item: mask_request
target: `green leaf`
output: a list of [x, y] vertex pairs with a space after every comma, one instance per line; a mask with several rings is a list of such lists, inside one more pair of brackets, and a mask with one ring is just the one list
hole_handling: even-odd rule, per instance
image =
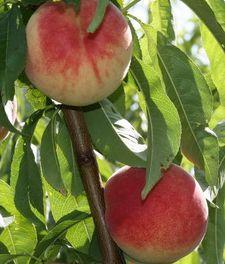
[[131, 30], [133, 43], [133, 55], [138, 58], [140, 59], [142, 58], [142, 54], [140, 45], [139, 40], [137, 34], [133, 25], [129, 20], [128, 22], [129, 26]]
[[[36, 231], [33, 224], [26, 219], [20, 214], [15, 206], [14, 201], [14, 191], [12, 187], [11, 187], [3, 181], [0, 180], [0, 205], [12, 215], [13, 215], [15, 219], [13, 223], [4, 228], [4, 229], [0, 236], [0, 240], [8, 249], [11, 254], [22, 254], [28, 256], [23, 258], [22, 257], [15, 261], [15, 263], [20, 263], [22, 264], [27, 263], [30, 258], [29, 256], [31, 255], [36, 245], [37, 241]], [[0, 259], [1, 261], [1, 256]]]
[[97, 160], [99, 171], [103, 179], [103, 181], [105, 181], [106, 182], [110, 177], [113, 173], [113, 170], [111, 165], [108, 161], [103, 158], [105, 157], [97, 157]]
[[58, 133], [56, 138], [57, 150], [57, 155], [59, 162], [60, 169], [62, 177], [62, 179], [67, 190], [72, 194], [76, 196], [77, 195], [82, 193], [83, 191], [83, 186], [77, 163], [74, 154], [72, 144], [71, 142], [69, 133], [64, 121], [61, 118], [60, 121], [58, 129]]
[[95, 227], [94, 223], [92, 218], [88, 218], [83, 221], [76, 224], [67, 231], [66, 237], [67, 239], [70, 243], [76, 250], [85, 254], [89, 254], [90, 249], [91, 245], [91, 242], [93, 238]]
[[[145, 60], [146, 63], [150, 64], [154, 68], [157, 73], [157, 74], [161, 74], [159, 66], [159, 63], [157, 53], [157, 44], [159, 32], [158, 32], [151, 26], [147, 24], [145, 24], [135, 18], [138, 23], [140, 24], [143, 29], [145, 34], [140, 41], [141, 48], [142, 52], [142, 55]], [[160, 34], [163, 36], [161, 33]]]
[[209, 123], [209, 127], [212, 129], [214, 129], [218, 123], [222, 122], [224, 120], [225, 116], [224, 117], [225, 110], [225, 106], [219, 105], [214, 111]]
[[218, 138], [220, 145], [223, 146], [225, 145], [225, 120], [221, 121], [223, 122], [219, 122], [213, 130], [216, 134]]
[[202, 263], [200, 261], [200, 257], [198, 253], [199, 252], [194, 251], [185, 257], [174, 263], [175, 264], [198, 264]]
[[151, 18], [152, 16], [151, 26], [157, 30], [158, 31], [162, 32], [165, 37], [171, 41], [174, 40], [175, 36], [172, 23], [173, 17], [171, 11], [171, 5], [169, 0], [154, 0], [151, 4]]
[[[78, 210], [77, 210], [68, 215], [63, 218], [61, 218], [53, 228], [49, 231], [47, 235], [45, 235], [43, 239], [40, 241], [35, 249], [34, 254], [33, 254], [35, 258], [42, 259], [47, 248], [52, 245], [60, 238], [65, 234], [67, 230], [73, 226], [75, 224], [83, 220], [88, 217], [90, 216], [86, 212], [86, 208], [83, 212], [82, 210], [84, 209], [80, 208], [79, 207], [80, 211]], [[33, 258], [30, 262], [30, 264], [39, 263], [39, 261], [35, 261]]]
[[166, 90], [162, 74], [159, 63], [158, 48], [157, 48], [159, 44], [164, 45], [168, 42], [167, 40], [161, 32], [157, 31], [150, 25], [142, 23], [141, 21], [136, 19], [143, 29], [145, 34], [141, 41], [140, 40], [143, 57], [145, 58], [146, 65], [148, 63], [156, 72], [161, 83], [161, 89]]
[[19, 214], [18, 211], [15, 206], [14, 201], [14, 192], [12, 188], [8, 184], [1, 180], [0, 181], [0, 206], [2, 207], [8, 212], [12, 215], [16, 215]]
[[95, 260], [96, 261], [92, 264], [97, 263], [102, 263], [102, 255], [100, 249], [98, 238], [97, 232], [95, 228], [94, 233], [90, 244], [89, 251], [89, 256], [92, 256]]
[[35, 143], [36, 141], [38, 145], [41, 145], [41, 142], [43, 134], [49, 121], [46, 117], [42, 118], [38, 121], [38, 122], [33, 135], [33, 139], [35, 139]]
[[0, 177], [2, 180], [2, 177], [6, 177], [6, 181], [10, 180], [9, 179], [10, 174], [11, 170], [11, 164], [14, 150], [15, 146], [15, 143], [13, 139], [11, 138], [10, 138], [7, 145], [6, 146], [3, 153], [2, 153], [0, 161]]
[[16, 262], [12, 262], [12, 260], [16, 259], [22, 256], [22, 257], [25, 256], [20, 254], [18, 255], [4, 254], [0, 254], [0, 263], [3, 264], [11, 264]]
[[217, 20], [220, 24], [225, 31], [225, 16], [224, 18], [225, 12], [225, 8], [224, 1], [222, 0], [207, 0], [207, 1], [214, 13], [217, 19]]
[[75, 250], [71, 248], [67, 248], [66, 255], [66, 263], [73, 263], [73, 262], [81, 264], [100, 264], [103, 262], [99, 261], [97, 261], [94, 257], [94, 259], [89, 255], [78, 252]]
[[[100, 259], [101, 255], [99, 249], [98, 241], [96, 236], [95, 227], [94, 223], [93, 218], [89, 217], [79, 222], [72, 227], [67, 231], [66, 238], [73, 247], [74, 248], [79, 252], [86, 254], [95, 259]], [[78, 209], [79, 211], [79, 206]]]
[[168, 94], [178, 110], [182, 125], [182, 135], [181, 148], [184, 155], [200, 168], [205, 170], [206, 179], [210, 185], [215, 185], [217, 181], [219, 158], [218, 142], [215, 136], [207, 127], [207, 123], [211, 117], [213, 109], [212, 95], [206, 81], [200, 71], [188, 57], [184, 53], [174, 46], [162, 46], [158, 48], [158, 53], [160, 64]]
[[57, 244], [55, 245], [49, 246], [45, 252], [44, 258], [49, 262], [52, 263], [54, 263], [54, 260], [56, 260], [58, 255], [59, 255], [60, 252], [61, 254], [60, 250], [61, 252], [62, 245], [58, 244], [57, 246]]
[[36, 223], [42, 225], [41, 222], [45, 222], [43, 214], [43, 193], [41, 180], [39, 170], [36, 163], [34, 159], [34, 155], [28, 142], [24, 141], [25, 138], [19, 137], [16, 144], [12, 162], [11, 167], [11, 173], [10, 182], [11, 186], [15, 189], [15, 202], [18, 209], [24, 216], [30, 219]]
[[[61, 218], [69, 214], [80, 207], [88, 206], [88, 202], [86, 196], [82, 195], [74, 197], [70, 194], [64, 195], [56, 191], [46, 182], [46, 189], [48, 193], [50, 203], [50, 207], [54, 220], [57, 221]], [[90, 243], [93, 237], [94, 227], [93, 221], [90, 217], [74, 225], [73, 227], [69, 228], [66, 234], [66, 238], [71, 244], [75, 248], [79, 251], [85, 253], [89, 253]]]
[[116, 90], [113, 94], [111, 94], [108, 98], [112, 103], [117, 111], [118, 112], [123, 116], [125, 115], [126, 111], [125, 98], [125, 94], [124, 87], [121, 83], [121, 86], [117, 89]]
[[30, 146], [31, 145], [26, 145], [26, 150], [25, 154], [26, 160], [26, 172], [25, 172], [28, 177], [29, 183], [28, 189], [29, 197], [31, 203], [40, 213], [44, 215], [43, 200], [43, 191], [42, 186], [41, 177], [38, 165], [35, 161], [35, 158], [32, 150]]
[[[24, 100], [23, 104], [26, 104], [26, 110], [29, 110], [31, 107], [30, 112], [32, 112], [35, 110], [40, 110], [41, 108], [45, 108], [47, 103], [48, 98], [39, 90], [37, 89], [30, 88], [30, 86], [27, 86], [25, 90], [24, 88], [23, 94], [24, 92]], [[27, 113], [23, 113], [28, 117], [29, 117], [31, 113], [25, 114]], [[24, 84], [20, 84], [24, 87], [25, 89]], [[18, 93], [18, 89], [16, 92]], [[21, 90], [21, 87], [20, 88]]]
[[33, 135], [38, 122], [40, 122], [39, 121], [44, 113], [44, 109], [40, 109], [42, 110], [37, 110], [36, 112], [32, 113], [26, 121], [26, 123], [24, 127], [23, 128], [23, 134], [24, 138], [28, 145], [31, 141]]
[[[208, 57], [210, 61], [210, 71], [211, 77], [214, 83], [215, 84], [219, 94], [221, 104], [225, 106], [225, 84], [224, 80], [225, 72], [225, 55], [224, 51], [215, 39], [213, 35], [211, 33], [207, 28], [206, 26], [202, 25], [201, 26], [201, 33], [203, 41], [203, 44], [207, 53]], [[224, 12], [224, 18], [225, 16], [225, 10]], [[224, 20], [225, 22], [225, 17]]]
[[225, 183], [225, 146], [221, 148], [220, 149], [220, 157], [219, 172], [220, 176], [219, 187], [222, 188]]
[[21, 137], [20, 136], [17, 140], [15, 147], [15, 149], [13, 155], [11, 167], [10, 184], [14, 189], [15, 189], [18, 178], [20, 166], [21, 161], [24, 154], [24, 139]]
[[[43, 200], [43, 192], [40, 171], [35, 159], [33, 152], [31, 148], [31, 141], [34, 131], [39, 120], [43, 114], [43, 110], [40, 110], [33, 113], [27, 121], [23, 128], [23, 139], [20, 139], [18, 143], [18, 148], [15, 152], [15, 156], [12, 167], [12, 176], [11, 183], [14, 187], [16, 191], [17, 205], [22, 209], [24, 203], [26, 204], [25, 206], [29, 211], [29, 201], [34, 208], [38, 210], [40, 214], [44, 215]], [[24, 199], [24, 190], [26, 195], [25, 197], [28, 199]]]
[[[33, 207], [39, 211], [43, 216], [44, 214], [43, 199], [43, 191], [41, 178], [40, 169], [35, 161], [35, 157], [32, 150], [31, 145], [31, 140], [38, 122], [42, 116], [44, 111], [43, 110], [39, 110], [37, 111], [31, 115], [23, 129], [23, 133], [28, 136], [25, 138], [24, 153], [23, 159], [27, 160], [26, 161], [26, 165], [24, 173], [28, 176], [28, 189], [29, 199]], [[21, 164], [23, 161], [22, 159]]]
[[26, 46], [25, 33], [25, 27], [23, 24], [22, 18], [19, 6], [13, 5], [11, 9], [7, 13], [0, 17], [0, 88], [1, 94], [5, 101], [13, 99], [14, 93], [14, 82], [22, 71], [25, 65]]
[[41, 156], [41, 165], [43, 173], [43, 175], [48, 182], [56, 189], [58, 190], [65, 189], [62, 179], [60, 169], [59, 161], [57, 156], [56, 147], [56, 130], [55, 132], [56, 117], [57, 111], [53, 116], [46, 128], [44, 133], [42, 137], [40, 152]]
[[[19, 162], [19, 166], [18, 171], [14, 174], [15, 194], [14, 200], [17, 208], [23, 216], [24, 216], [38, 224], [43, 224], [39, 221], [44, 221], [44, 217], [38, 214], [38, 216], [32, 211], [31, 204], [36, 208], [43, 214], [43, 194], [39, 171], [36, 164], [34, 160], [34, 156], [30, 146], [21, 140], [20, 144], [24, 147], [20, 149], [22, 153], [21, 160], [16, 162]], [[38, 218], [41, 217], [41, 219]]]
[[217, 208], [209, 207], [209, 219], [207, 232], [205, 237], [202, 243], [202, 256], [204, 260], [208, 263], [223, 264], [224, 262], [223, 258], [223, 254], [225, 243], [225, 185], [219, 192], [217, 197], [214, 201], [219, 208]]
[[164, 76], [167, 89], [169, 95], [173, 100], [177, 107], [180, 113], [183, 107], [183, 115], [181, 115], [182, 122], [185, 119], [184, 112], [191, 112], [188, 114], [190, 121], [191, 125], [204, 125], [210, 120], [213, 110], [213, 106], [212, 95], [207, 83], [203, 75], [196, 65], [180, 50], [174, 46], [168, 46], [158, 46], [158, 54], [160, 62], [161, 69]]
[[100, 0], [102, 1], [98, 1], [97, 7], [94, 18], [92, 20], [89, 26], [88, 27], [87, 32], [92, 33], [94, 33], [98, 28], [102, 22], [103, 21], [106, 9], [109, 3], [109, 0]]
[[14, 262], [17, 264], [23, 264], [28, 263], [30, 259], [30, 255], [32, 254], [35, 247], [37, 243], [37, 237], [35, 228], [33, 224], [32, 224], [26, 219], [22, 217], [17, 216], [15, 221], [13, 223], [6, 227], [4, 229], [0, 236], [0, 241], [2, 241], [6, 246], [11, 254], [21, 254], [28, 255], [28, 256], [15, 259]]
[[218, 42], [221, 46], [224, 51], [225, 49], [225, 33], [222, 27], [217, 20], [213, 11], [210, 7], [205, 0], [194, 0], [196, 1], [190, 0], [182, 0], [185, 4], [191, 8], [202, 21], [208, 28], [214, 36]]
[[219, 189], [218, 193], [216, 197], [213, 201], [216, 207], [209, 207], [209, 216], [207, 232], [205, 237], [202, 243], [202, 248], [200, 251], [205, 262], [207, 263], [224, 264], [223, 254], [225, 247], [225, 183], [225, 147], [220, 149], [220, 156], [219, 173], [220, 175], [217, 187]]
[[146, 197], [148, 193], [151, 189], [161, 177], [161, 167], [166, 168], [168, 167], [178, 152], [180, 144], [181, 130], [180, 120], [176, 109], [166, 94], [161, 85], [161, 81], [155, 70], [148, 64], [146, 64], [142, 61], [134, 58], [131, 64], [131, 72], [138, 86], [142, 91], [144, 95], [148, 110], [147, 112], [148, 118], [148, 149], [147, 172], [147, 177], [146, 184], [142, 193], [142, 197]]
[[[34, 112], [34, 110], [31, 105], [29, 101], [26, 99], [25, 95], [28, 91], [28, 87], [21, 83], [18, 80], [16, 81], [15, 90], [17, 102], [18, 107], [19, 105], [19, 111], [17, 111], [17, 119], [21, 121], [21, 122], [25, 122], [30, 115]], [[32, 90], [36, 90], [38, 89], [34, 89]]]
[[145, 187], [142, 193], [142, 197], [146, 197], [148, 193], [151, 189], [161, 177], [161, 167], [167, 168], [175, 157], [179, 149], [181, 133], [181, 126], [177, 110], [166, 94], [159, 66], [157, 54], [157, 42], [158, 32], [153, 27], [143, 23], [139, 20], [132, 16], [131, 17], [133, 18], [140, 24], [144, 31], [145, 35], [141, 41], [141, 47], [144, 60], [133, 59], [131, 66], [131, 72], [139, 88], [142, 92], [147, 106], [148, 132], [148, 145], [147, 174], [147, 179]]
[[85, 112], [85, 117], [90, 134], [94, 145], [97, 150], [101, 153], [108, 159], [112, 161], [118, 161], [128, 165], [137, 167], [141, 167], [145, 166], [146, 162], [146, 146], [142, 137], [133, 127], [128, 121], [121, 117], [121, 116], [115, 109], [108, 99], [107, 99], [96, 105], [94, 109], [88, 108]]
[[88, 204], [87, 199], [85, 195], [74, 196], [69, 193], [65, 195], [57, 191], [46, 182], [48, 181], [44, 181], [45, 187], [48, 194], [49, 199], [50, 203], [50, 207], [54, 220], [57, 221], [64, 216], [72, 212], [78, 208], [78, 207], [87, 206]]

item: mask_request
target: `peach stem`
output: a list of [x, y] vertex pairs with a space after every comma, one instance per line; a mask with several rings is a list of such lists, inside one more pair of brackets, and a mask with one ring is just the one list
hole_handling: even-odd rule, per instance
[[124, 264], [126, 263], [120, 250], [112, 240], [107, 230], [104, 217], [105, 206], [104, 201], [103, 188], [97, 164], [88, 130], [85, 121], [83, 112], [81, 108], [72, 107], [63, 105], [62, 109], [72, 142], [74, 153], [76, 157], [82, 180], [87, 196], [95, 225], [98, 237], [99, 244], [102, 255], [102, 264]]

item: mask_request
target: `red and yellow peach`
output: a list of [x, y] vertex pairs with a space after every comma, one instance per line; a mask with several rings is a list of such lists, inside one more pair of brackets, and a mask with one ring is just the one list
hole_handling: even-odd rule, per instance
[[180, 167], [172, 164], [167, 170], [162, 172], [162, 177], [150, 192], [145, 200], [141, 200], [141, 192], [145, 184], [146, 170], [141, 168], [124, 167], [117, 172], [110, 178], [105, 187], [105, 196], [106, 210], [105, 217], [108, 228], [111, 235], [114, 240], [122, 250], [135, 260], [143, 263], [154, 264], [172, 263], [186, 255], [199, 245], [204, 236], [207, 227], [208, 211], [207, 203], [202, 190], [195, 179]]
[[118, 8], [111, 3], [107, 7], [104, 18], [100, 26], [95, 33], [87, 33], [88, 27], [94, 17], [98, 1], [96, 0], [81, 0], [79, 12], [76, 13], [72, 4], [67, 4], [63, 2], [48, 2], [40, 6], [31, 17], [26, 28], [27, 45], [28, 49], [26, 67], [25, 71], [31, 82], [46, 95], [59, 102], [70, 105], [81, 106], [88, 105], [99, 101], [111, 94], [120, 85], [128, 70], [132, 52], [132, 37], [130, 29], [126, 20]]

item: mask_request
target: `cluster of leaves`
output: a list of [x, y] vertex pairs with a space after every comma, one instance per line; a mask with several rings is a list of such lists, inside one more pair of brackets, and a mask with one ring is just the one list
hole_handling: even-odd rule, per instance
[[[134, 51], [129, 73], [119, 89], [110, 97], [90, 107], [84, 108], [85, 117], [95, 150], [100, 172], [105, 183], [114, 170], [123, 164], [147, 168], [147, 182], [142, 194], [144, 199], [161, 175], [160, 168], [167, 168], [173, 161], [179, 164], [186, 158], [192, 162], [191, 168], [197, 179], [204, 189], [209, 201], [210, 214], [208, 232], [199, 250], [179, 262], [183, 264], [215, 263], [219, 264], [224, 262], [223, 258], [225, 241], [225, 187], [224, 183], [225, 157], [224, 123], [225, 107], [225, 87], [223, 79], [225, 75], [225, 6], [223, 0], [182, 0], [198, 15], [203, 43], [211, 64], [202, 72], [191, 59], [180, 49], [174, 45], [175, 35], [172, 23], [171, 5], [169, 0], [155, 0], [150, 7], [152, 20], [146, 24], [129, 14], [129, 8], [139, 1], [135, 0], [123, 8], [123, 1], [115, 1], [116, 6], [120, 6], [130, 23], [134, 41]], [[97, 263], [101, 262], [93, 221], [90, 215], [88, 203], [82, 184], [66, 126], [60, 109], [47, 98], [32, 87], [23, 72], [26, 54], [25, 25], [31, 15], [42, 0], [23, 0], [15, 2], [0, 2], [0, 89], [1, 93], [0, 114], [0, 125], [6, 127], [13, 132], [9, 138], [0, 145], [0, 263], [50, 263], [56, 259], [68, 263]], [[18, 121], [15, 127], [8, 121], [4, 108], [6, 102], [13, 99], [15, 93], [18, 101]], [[95, 17], [87, 30], [93, 32], [101, 23], [108, 0], [100, 0]], [[139, 38], [131, 23], [135, 20], [142, 28], [142, 34]], [[79, 0], [70, 0], [66, 3], [74, 3], [77, 12], [79, 9]]]

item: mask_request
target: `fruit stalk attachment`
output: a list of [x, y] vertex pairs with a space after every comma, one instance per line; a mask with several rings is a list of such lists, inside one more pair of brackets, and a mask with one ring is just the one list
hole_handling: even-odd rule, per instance
[[82, 108], [66, 106], [63, 104], [62, 109], [72, 142], [74, 153], [76, 157], [82, 180], [87, 196], [89, 204], [94, 221], [98, 237], [99, 244], [102, 255], [102, 263], [107, 264], [126, 264], [122, 254], [120, 250], [112, 240], [107, 230], [104, 217], [105, 209], [103, 188], [100, 175], [99, 174], [98, 168], [90, 138], [83, 114]]

